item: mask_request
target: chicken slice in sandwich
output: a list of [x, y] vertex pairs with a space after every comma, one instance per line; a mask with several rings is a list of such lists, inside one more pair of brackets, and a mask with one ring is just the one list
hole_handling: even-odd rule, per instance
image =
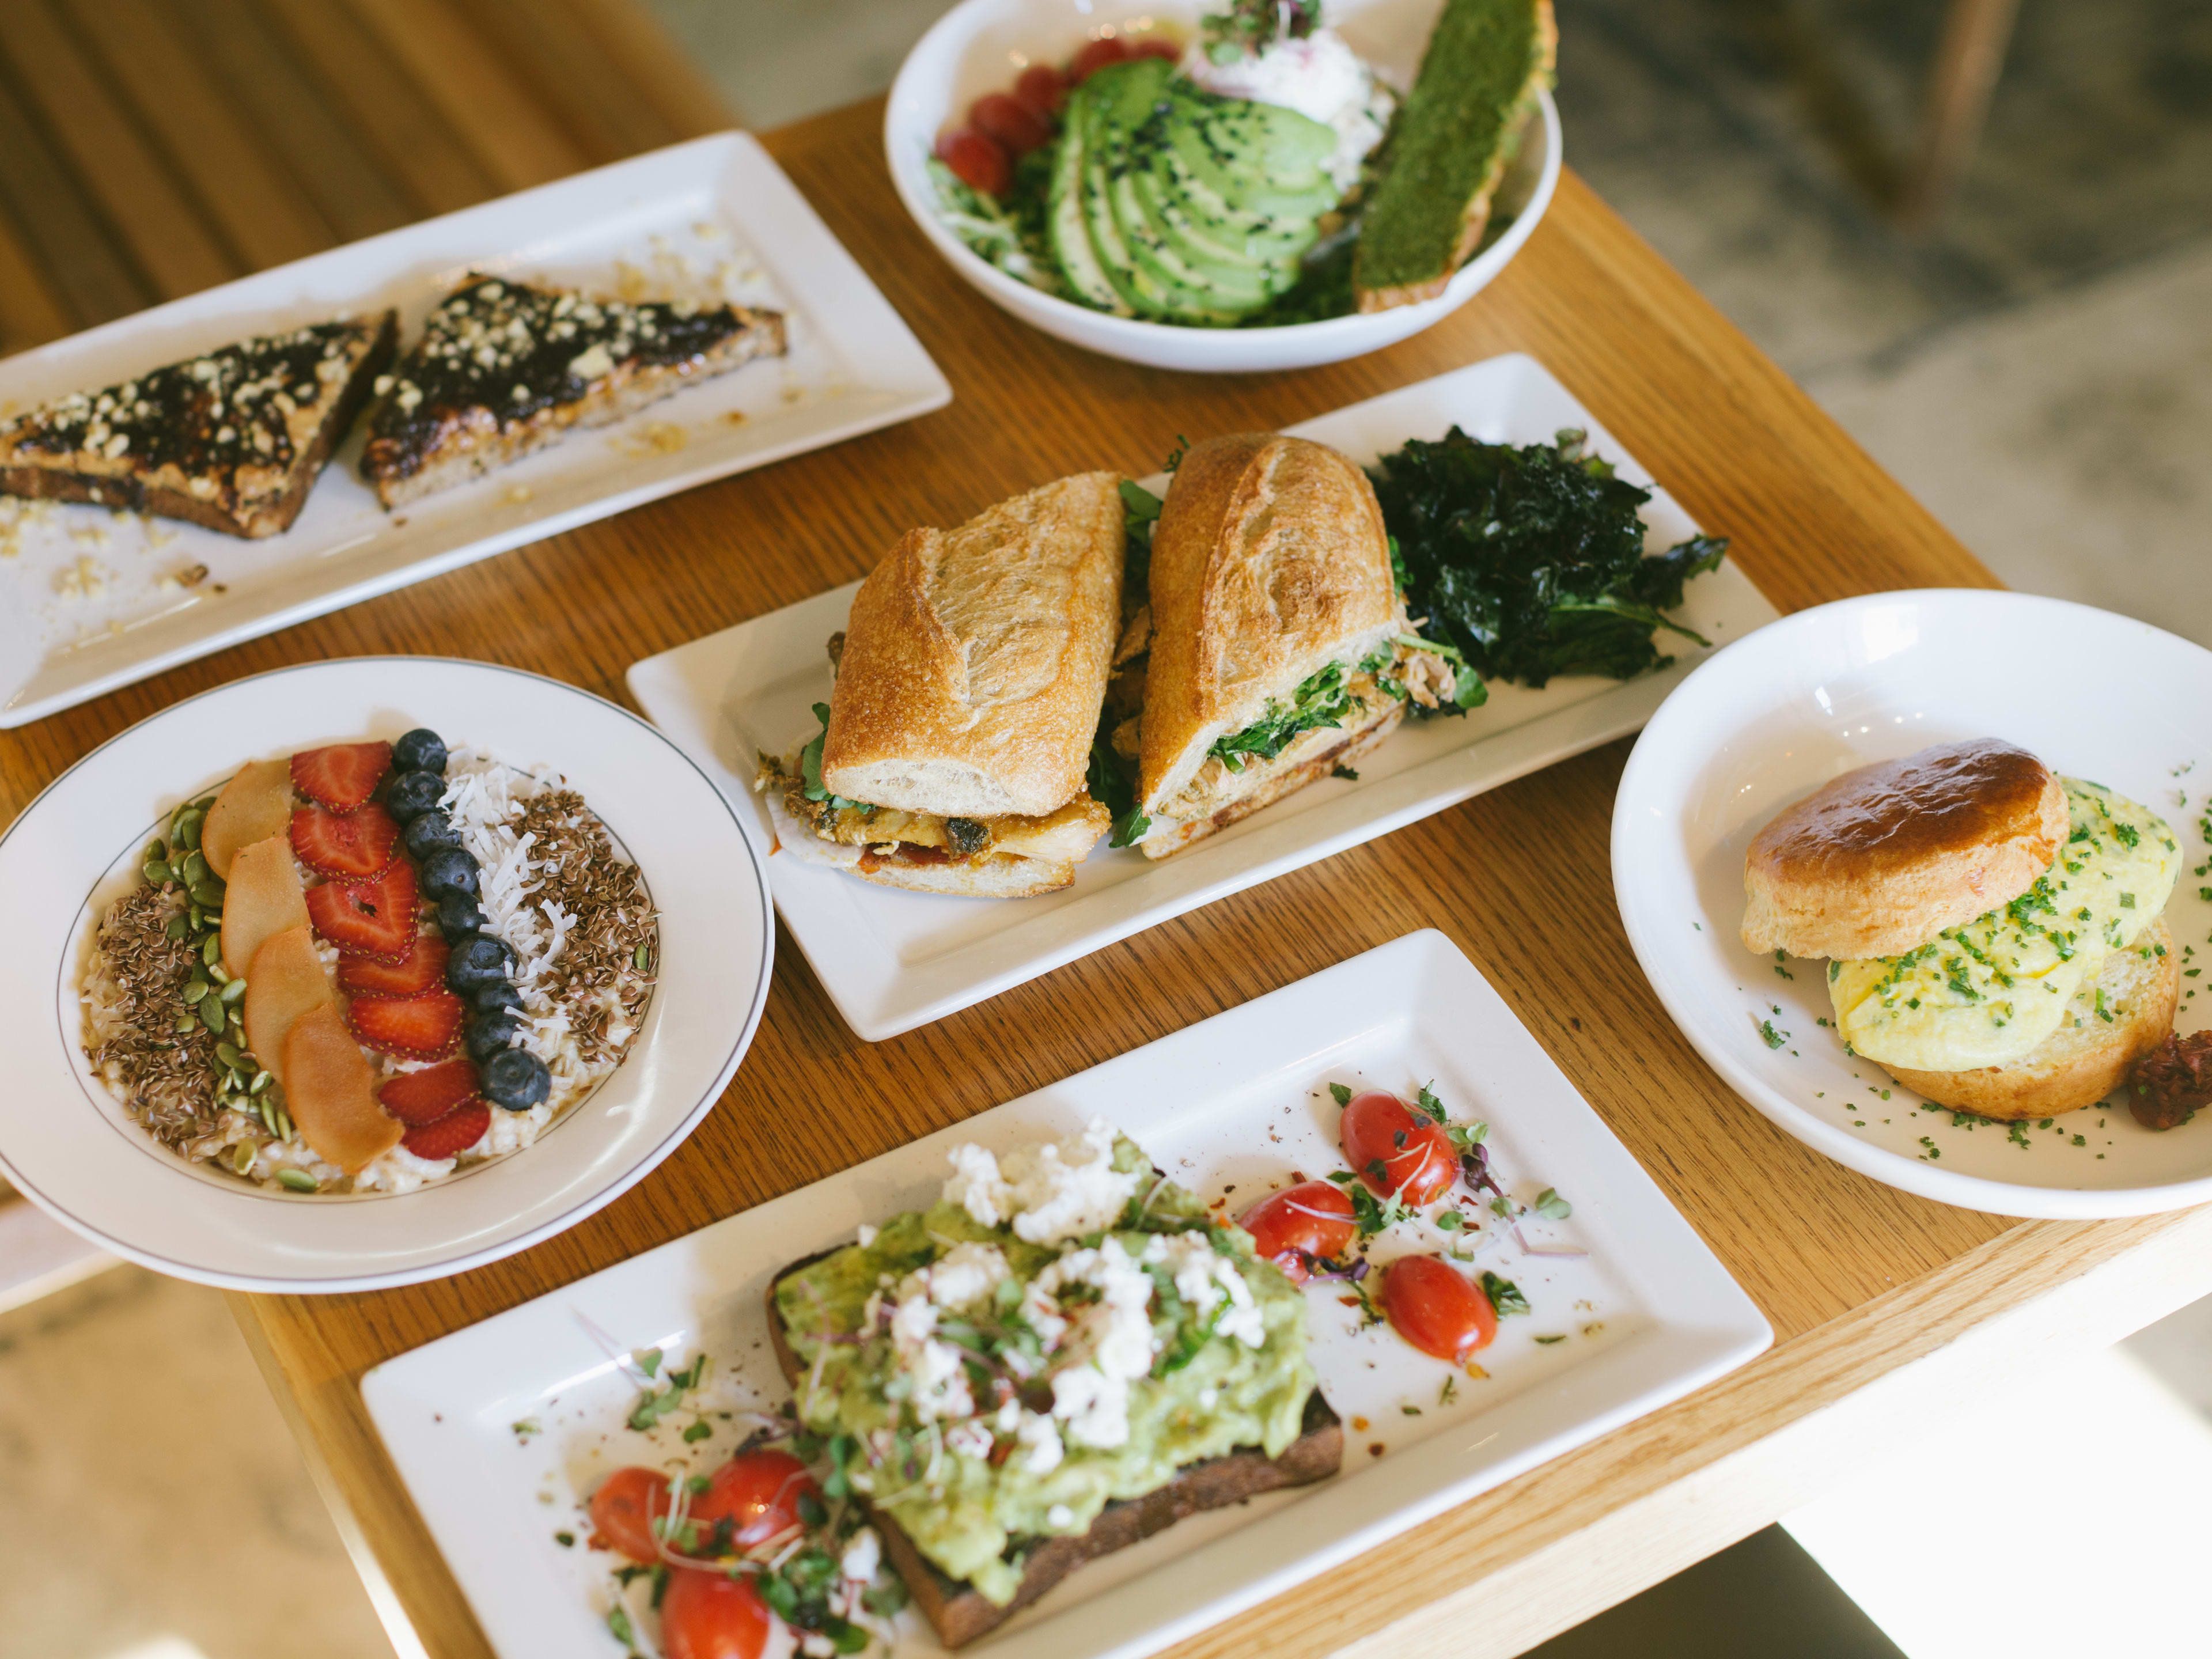
[[860, 586], [845, 633], [830, 641], [836, 678], [830, 703], [815, 708], [823, 729], [787, 759], [763, 757], [756, 787], [767, 795], [783, 847], [880, 884], [937, 893], [1018, 898], [1066, 887], [1111, 817], [1085, 791], [1087, 765], [1119, 623], [1125, 539], [1119, 474], [1102, 471], [1069, 477], [1000, 504], [954, 531], [909, 531]]
[[1481, 682], [1453, 647], [1422, 639], [1409, 623], [1374, 489], [1360, 469], [1336, 450], [1305, 440], [1264, 433], [1222, 437], [1194, 446], [1180, 463], [1153, 532], [1149, 572], [1152, 633], [1138, 744], [1139, 824], [1130, 836], [1150, 858], [1164, 857], [1353, 761], [1388, 737], [1410, 707], [1456, 713], [1480, 699]]

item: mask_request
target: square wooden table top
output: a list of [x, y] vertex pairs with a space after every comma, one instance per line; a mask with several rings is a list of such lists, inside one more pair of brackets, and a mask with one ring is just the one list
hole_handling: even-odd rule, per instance
[[[1821, 1159], [1765, 1122], [1708, 1070], [1665, 1016], [1631, 955], [1610, 890], [1607, 827], [1626, 742], [1542, 771], [1367, 845], [1181, 918], [933, 1025], [876, 1046], [854, 1038], [786, 936], [763, 1025], [733, 1085], [690, 1139], [634, 1191], [564, 1235], [495, 1266], [409, 1289], [325, 1297], [235, 1296], [233, 1302], [401, 1650], [469, 1659], [490, 1651], [367, 1420], [356, 1383], [367, 1367], [643, 1250], [1060, 1079], [1422, 926], [1442, 928], [1464, 950], [1763, 1309], [1778, 1336], [1771, 1352], [1722, 1382], [1524, 1476], [1173, 1652], [1513, 1654], [1768, 1522], [1838, 1471], [1898, 1445], [2069, 1348], [2109, 1341], [2212, 1287], [2212, 1218], [2203, 1212], [2102, 1224], [2018, 1223], [1910, 1198]], [[1989, 574], [1570, 173], [1546, 221], [1503, 277], [1452, 319], [1398, 348], [1331, 368], [1261, 377], [1181, 376], [1088, 356], [1019, 325], [963, 286], [905, 218], [882, 164], [879, 101], [768, 134], [769, 147], [934, 355], [956, 391], [951, 407], [916, 422], [651, 505], [238, 647], [0, 737], [0, 811], [11, 817], [67, 764], [128, 724], [203, 688], [293, 661], [375, 652], [494, 659], [559, 677], [619, 701], [629, 663], [858, 576], [909, 526], [956, 523], [1000, 497], [1079, 469], [1151, 472], [1178, 436], [1280, 426], [1502, 351], [1533, 353], [1618, 436], [1784, 611], [1877, 589], [1990, 583]]]

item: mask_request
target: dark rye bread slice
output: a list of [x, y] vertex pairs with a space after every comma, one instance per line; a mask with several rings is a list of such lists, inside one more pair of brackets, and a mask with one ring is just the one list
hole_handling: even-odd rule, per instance
[[323, 465], [368, 400], [374, 379], [397, 349], [397, 313], [387, 311], [361, 320], [344, 319], [240, 342], [94, 392], [76, 392], [0, 425], [0, 493], [95, 504], [178, 519], [244, 538], [279, 534], [294, 522]]
[[1428, 43], [1414, 85], [1397, 112], [1377, 161], [1377, 177], [1364, 210], [1354, 256], [1353, 284], [1359, 311], [1373, 312], [1437, 297], [1480, 245], [1522, 125], [1554, 69], [1557, 34], [1551, 0], [1447, 0]]
[[758, 356], [783, 356], [787, 342], [782, 313], [731, 305], [703, 306], [688, 301], [632, 303], [477, 274], [438, 305], [426, 322], [424, 336], [384, 384], [361, 468], [387, 510], [468, 480], [559, 441], [572, 426], [609, 424], [692, 383], [734, 368]]
[[[1053, 1536], [1033, 1543], [1017, 1594], [1006, 1607], [997, 1606], [967, 1583], [950, 1578], [928, 1560], [895, 1520], [861, 1500], [887, 1555], [945, 1648], [957, 1648], [977, 1639], [1045, 1595], [1083, 1564], [1139, 1542], [1187, 1516], [1236, 1504], [1268, 1491], [1317, 1481], [1340, 1471], [1343, 1451], [1342, 1424], [1317, 1387], [1307, 1400], [1300, 1437], [1272, 1461], [1257, 1448], [1241, 1448], [1228, 1455], [1186, 1466], [1172, 1480], [1139, 1498], [1109, 1501], [1085, 1534]], [[826, 1250], [789, 1264], [771, 1280], [767, 1294], [768, 1322], [775, 1358], [787, 1381], [796, 1389], [805, 1371], [790, 1346], [775, 1302], [775, 1286], [785, 1278], [834, 1253]]]

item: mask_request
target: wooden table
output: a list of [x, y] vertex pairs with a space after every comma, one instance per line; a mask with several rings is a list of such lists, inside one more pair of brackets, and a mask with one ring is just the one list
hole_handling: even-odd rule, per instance
[[[2212, 1212], [2101, 1224], [2020, 1224], [1908, 1198], [1814, 1157], [1730, 1094], [1666, 1019], [1627, 949], [1609, 887], [1607, 830], [1626, 742], [1559, 765], [1352, 851], [1156, 929], [939, 1024], [873, 1047], [854, 1038], [786, 936], [763, 1026], [733, 1085], [691, 1139], [640, 1187], [570, 1233], [495, 1266], [410, 1290], [328, 1297], [237, 1296], [234, 1304], [403, 1652], [469, 1659], [489, 1650], [374, 1435], [356, 1388], [366, 1367], [647, 1249], [1427, 925], [1462, 947], [1764, 1309], [1778, 1335], [1772, 1352], [1717, 1386], [1542, 1468], [1235, 1622], [1188, 1641], [1176, 1654], [1513, 1654], [1767, 1522], [1841, 1469], [1900, 1446], [2073, 1348], [2106, 1343], [2212, 1288]], [[1395, 349], [1329, 369], [1243, 379], [1178, 376], [1085, 356], [1018, 325], [961, 286], [907, 221], [884, 177], [872, 102], [772, 134], [768, 144], [933, 353], [957, 391], [951, 408], [913, 423], [645, 507], [214, 657], [0, 738], [0, 803], [12, 812], [66, 763], [125, 726], [199, 689], [292, 661], [363, 652], [455, 653], [531, 667], [618, 699], [633, 660], [856, 577], [908, 526], [954, 523], [1002, 495], [1080, 468], [1151, 471], [1178, 436], [1285, 424], [1495, 353], [1525, 349], [1545, 362], [1705, 525], [1731, 536], [1744, 569], [1785, 611], [1872, 589], [1990, 581], [1985, 571], [1571, 174], [1522, 257], [1457, 318]]]

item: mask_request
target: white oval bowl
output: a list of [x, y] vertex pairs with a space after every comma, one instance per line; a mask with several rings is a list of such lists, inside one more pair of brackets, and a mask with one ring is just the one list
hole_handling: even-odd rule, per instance
[[[1498, 194], [1501, 205], [1519, 204], [1507, 230], [1453, 276], [1443, 295], [1417, 304], [1304, 324], [1247, 329], [1182, 326], [1115, 316], [1041, 292], [971, 252], [937, 216], [927, 164], [939, 134], [985, 93], [1006, 90], [1030, 61], [1065, 62], [1088, 40], [1112, 33], [1141, 33], [1166, 24], [1187, 39], [1196, 32], [1198, 0], [1163, 0], [1144, 6], [1106, 6], [1095, 0], [963, 0], [927, 32], [905, 58], [890, 94], [884, 124], [885, 157], [907, 211], [958, 275], [1002, 308], [1048, 334], [1092, 351], [1152, 367], [1208, 373], [1278, 371], [1342, 361], [1396, 343], [1433, 325], [1466, 303], [1511, 261], [1550, 206], [1561, 167], [1561, 137], [1556, 106], [1547, 89]], [[1327, 16], [1359, 53], [1400, 87], [1410, 86], [1441, 0], [1334, 0]]]
[[[720, 792], [680, 750], [635, 714], [576, 687], [491, 663], [391, 656], [306, 664], [234, 682], [180, 702], [112, 738], [60, 776], [0, 836], [0, 911], [15, 946], [0, 966], [0, 1040], [9, 1057], [9, 1085], [0, 1103], [0, 1171], [33, 1202], [105, 1248], [158, 1271], [223, 1288], [292, 1292], [369, 1290], [439, 1277], [503, 1257], [574, 1224], [639, 1181], [696, 1127], [732, 1077], [764, 1010], [774, 942], [773, 913], [760, 854]], [[525, 1149], [404, 1194], [315, 1197], [278, 1194], [221, 1179], [156, 1144], [94, 1076], [82, 1049], [78, 984], [98, 911], [125, 888], [140, 850], [175, 805], [229, 776], [243, 760], [331, 742], [395, 737], [419, 725], [518, 767], [550, 766], [566, 775], [641, 869], [661, 915], [657, 983], [641, 1028], [617, 1068]]]
[[[2163, 916], [2192, 967], [2206, 961], [2212, 906], [2190, 871], [2209, 855], [2202, 825], [2212, 772], [2212, 652], [2140, 621], [2056, 599], [1989, 590], [1923, 590], [1869, 595], [1794, 613], [1721, 650], [1677, 686], [1647, 725], [1622, 775], [1611, 830], [1616, 898], [1632, 947], [1668, 1013], [1700, 1054], [1749, 1105], [1808, 1146], [1871, 1178], [1928, 1199], [2002, 1215], [2075, 1219], [2146, 1214], [2212, 1201], [2212, 1112], [2164, 1133], [2140, 1128], [2125, 1109], [2088, 1108], [2027, 1130], [2024, 1148], [1999, 1124], [1958, 1125], [1869, 1061], [1847, 1056], [1834, 1030], [1822, 963], [1756, 955], [1741, 943], [1745, 849], [1773, 813], [1847, 769], [1942, 742], [1994, 735], [2030, 749], [2061, 774], [2091, 778], [2161, 813], [2176, 833], [2185, 868]], [[2206, 995], [2182, 1001], [2177, 1030], [2201, 1029], [2212, 1016]], [[1758, 1028], [1764, 1018], [1786, 1038], [1771, 1048]]]

